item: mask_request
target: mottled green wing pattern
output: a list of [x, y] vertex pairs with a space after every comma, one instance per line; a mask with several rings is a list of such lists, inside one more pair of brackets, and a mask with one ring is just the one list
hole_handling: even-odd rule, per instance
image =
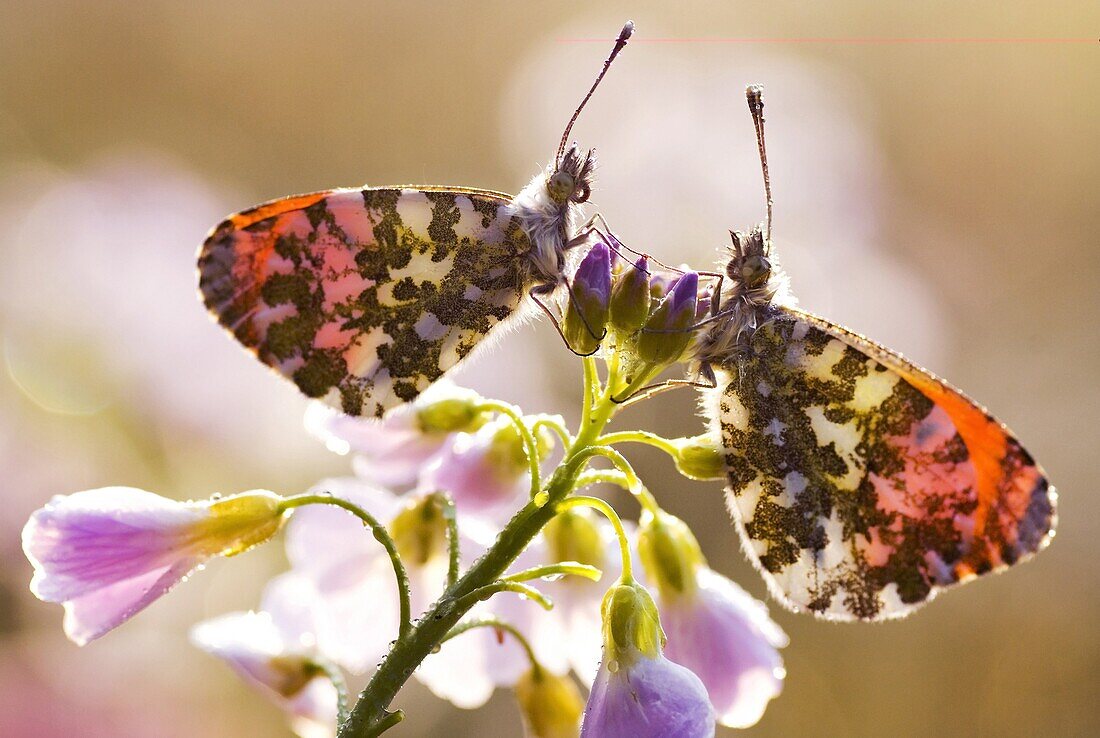
[[894, 353], [813, 315], [772, 307], [744, 353], [728, 362], [728, 383], [716, 391], [716, 412], [727, 456], [728, 502], [748, 552], [764, 574], [774, 595], [790, 607], [838, 620], [874, 620], [903, 616], [947, 586], [1016, 563], [1044, 547], [1053, 532], [1055, 495], [1044, 474], [1005, 426], [955, 389]]
[[278, 200], [229, 217], [210, 233], [199, 256], [200, 289], [206, 304], [222, 325], [260, 359], [293, 381], [306, 396], [325, 399], [352, 415], [381, 415], [387, 408], [412, 399], [471, 352], [494, 328], [514, 314], [530, 284], [527, 256], [531, 244], [516, 218], [508, 195], [461, 189], [383, 189], [366, 188], [328, 191]]

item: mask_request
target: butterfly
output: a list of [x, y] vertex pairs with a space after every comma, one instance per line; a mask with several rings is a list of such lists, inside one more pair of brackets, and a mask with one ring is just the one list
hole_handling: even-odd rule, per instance
[[381, 416], [390, 407], [410, 401], [486, 341], [523, 317], [528, 295], [549, 313], [539, 296], [551, 294], [564, 280], [566, 253], [584, 240], [578, 232], [582, 204], [590, 198], [595, 161], [592, 150], [585, 154], [565, 145], [574, 122], [632, 33], [633, 23], [625, 24], [597, 79], [570, 119], [553, 162], [514, 197], [494, 191], [457, 187], [369, 187], [329, 190], [275, 200], [227, 217], [209, 233], [198, 257], [199, 291], [210, 312], [242, 345], [294, 383], [307, 397], [324, 399], [351, 415]]
[[763, 575], [773, 595], [793, 611], [805, 610], [829, 620], [880, 620], [904, 616], [947, 587], [1016, 564], [1043, 548], [1054, 534], [1056, 493], [1043, 471], [1006, 426], [957, 389], [893, 351], [847, 329], [792, 306], [771, 245], [771, 194], [764, 143], [762, 91], [755, 85], [748, 90], [764, 176], [768, 211], [766, 225], [746, 234], [734, 232], [719, 299], [694, 351], [697, 370], [713, 385], [705, 401], [714, 432], [721, 436], [727, 477], [727, 503], [746, 552]]

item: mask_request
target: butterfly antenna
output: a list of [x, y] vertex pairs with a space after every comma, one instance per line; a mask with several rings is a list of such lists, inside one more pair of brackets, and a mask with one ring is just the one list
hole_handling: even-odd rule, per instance
[[772, 230], [772, 217], [773, 203], [767, 159], [764, 131], [763, 98], [763, 87], [759, 85], [752, 85], [746, 88], [746, 97], [753, 120], [764, 182], [767, 209], [766, 230], [767, 241], [771, 242]]
[[609, 56], [605, 61], [602, 69], [595, 81], [573, 114], [563, 134], [555, 160], [555, 169], [560, 168], [561, 162], [571, 130], [576, 120], [607, 72], [611, 64], [627, 43], [634, 31], [634, 22], [628, 20], [622, 29]]

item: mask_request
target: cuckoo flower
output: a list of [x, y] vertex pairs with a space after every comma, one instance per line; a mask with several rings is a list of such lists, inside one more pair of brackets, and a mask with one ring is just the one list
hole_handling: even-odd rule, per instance
[[284, 512], [280, 498], [269, 491], [251, 491], [224, 498], [193, 502], [178, 502], [135, 488], [109, 487], [54, 497], [47, 505], [34, 512], [22, 532], [23, 549], [35, 570], [30, 589], [40, 599], [65, 605], [64, 629], [69, 638], [81, 646], [103, 635], [151, 604], [211, 557], [235, 555], [270, 538], [280, 528]]
[[342, 454], [354, 452], [353, 464], [357, 474], [372, 483], [401, 491], [414, 487], [423, 468], [443, 450], [455, 432], [476, 430], [488, 418], [476, 408], [483, 400], [475, 391], [455, 386], [444, 378], [432, 385], [411, 404], [402, 404], [389, 411], [381, 419], [349, 417], [320, 402], [310, 403], [303, 422], [309, 431], [323, 441], [330, 450]]
[[[299, 509], [287, 530], [287, 552], [293, 571], [311, 582], [317, 591], [317, 641], [322, 652], [356, 674], [371, 669], [385, 652], [398, 629], [398, 595], [391, 562], [383, 548], [355, 517], [335, 508], [320, 506]], [[387, 527], [407, 570], [411, 587], [411, 608], [414, 616], [426, 610], [445, 591], [449, 562], [446, 512], [438, 494], [398, 496], [354, 478], [322, 481], [314, 490], [328, 492], [364, 508]], [[490, 629], [477, 629], [445, 643], [440, 652], [428, 657], [415, 675], [435, 693], [461, 707], [475, 707], [485, 703], [496, 687], [514, 684], [529, 662], [521, 647], [510, 639], [500, 640]], [[535, 605], [511, 595], [502, 595], [476, 607], [471, 616], [495, 614], [530, 633], [539, 620]], [[460, 548], [462, 561], [467, 564], [483, 554], [491, 535], [476, 518], [461, 519]], [[564, 657], [555, 654], [553, 644], [546, 643], [545, 664], [563, 668]], [[516, 562], [520, 568], [541, 563], [533, 549]]]
[[721, 724], [738, 728], [750, 727], [760, 719], [769, 701], [780, 693], [785, 672], [777, 649], [788, 644], [787, 636], [769, 617], [766, 608], [731, 581], [708, 568], [694, 536], [681, 520], [659, 510], [644, 513], [639, 530], [639, 548], [645, 571], [656, 586], [661, 619], [668, 637], [666, 656], [690, 669], [704, 682]]
[[316, 595], [308, 582], [292, 574], [285, 574], [271, 581], [266, 587], [259, 612], [235, 612], [205, 621], [192, 628], [191, 641], [199, 648], [223, 660], [245, 681], [269, 698], [289, 715], [294, 731], [304, 738], [329, 738], [333, 736], [338, 714], [338, 690], [329, 677], [327, 661], [317, 651], [313, 633], [316, 627], [311, 606]]
[[656, 605], [646, 589], [634, 581], [620, 581], [607, 592], [603, 604], [604, 659], [591, 689], [580, 734], [582, 738], [704, 738], [714, 735], [715, 719], [706, 689], [698, 677], [688, 669], [667, 659], [662, 652], [665, 640]]
[[[510, 419], [506, 417], [499, 417], [471, 433], [460, 433], [425, 467], [420, 477], [419, 488], [423, 492], [444, 491], [451, 496], [460, 514], [476, 516], [496, 520], [502, 517], [506, 520], [522, 505], [522, 497], [530, 492], [529, 466], [522, 439]], [[536, 436], [540, 455], [547, 453], [550, 448], [541, 434]]]

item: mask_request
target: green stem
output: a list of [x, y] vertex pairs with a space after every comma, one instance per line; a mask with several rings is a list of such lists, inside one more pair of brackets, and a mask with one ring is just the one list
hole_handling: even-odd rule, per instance
[[[379, 735], [400, 720], [400, 712], [390, 713], [387, 708], [418, 665], [426, 658], [478, 600], [468, 596], [499, 579], [539, 532], [557, 513], [557, 505], [570, 495], [589, 458], [594, 455], [587, 450], [599, 437], [617, 409], [608, 388], [600, 386], [594, 360], [585, 360], [584, 410], [579, 430], [566, 452], [563, 460], [538, 494], [545, 495], [546, 504], [538, 505], [533, 499], [516, 513], [500, 532], [493, 546], [466, 570], [456, 583], [420, 618], [416, 627], [396, 641], [363, 691], [345, 723], [340, 727], [339, 738], [372, 738]], [[613, 371], [608, 378], [609, 387], [616, 377]]]
[[544, 428], [550, 430], [557, 435], [561, 442], [561, 448], [564, 450], [569, 448], [572, 444], [573, 440], [571, 435], [559, 416], [542, 415], [537, 417], [532, 426], [532, 435], [536, 434]]
[[534, 498], [541, 488], [540, 460], [537, 443], [531, 431], [525, 423], [521, 414], [514, 406], [503, 402], [488, 400], [479, 404], [476, 409], [485, 412], [496, 412], [509, 418], [522, 439], [528, 461], [531, 484], [530, 498]]
[[630, 485], [629, 481], [623, 473], [616, 470], [599, 469], [588, 471], [578, 477], [575, 483], [574, 490], [579, 490], [592, 485], [605, 483], [617, 486], [629, 492], [630, 490]]
[[543, 668], [538, 660], [530, 643], [520, 630], [512, 624], [492, 616], [485, 616], [479, 618], [462, 622], [457, 625], [446, 634], [440, 643], [444, 643], [470, 630], [481, 627], [490, 627], [511, 634], [523, 648], [531, 664], [532, 669], [537, 675]]
[[348, 719], [348, 694], [346, 681], [340, 669], [333, 662], [320, 658], [313, 658], [312, 667], [317, 673], [322, 674], [332, 683], [337, 693], [337, 716], [338, 724], [343, 724]]
[[554, 607], [552, 600], [535, 588], [517, 581], [502, 579], [479, 588], [456, 600], [455, 607], [468, 609], [478, 602], [486, 600], [493, 595], [502, 592], [515, 592], [537, 603], [546, 610], [550, 610]]
[[622, 431], [604, 435], [598, 440], [601, 445], [611, 446], [621, 443], [641, 443], [655, 447], [674, 457], [678, 456], [680, 452], [679, 447], [674, 441], [646, 431]]
[[629, 542], [620, 518], [610, 504], [599, 498], [587, 496], [574, 496], [565, 500], [558, 505], [558, 512], [563, 512], [576, 507], [587, 507], [595, 509], [603, 514], [613, 526], [619, 542], [622, 561], [622, 579], [629, 582], [632, 578], [632, 559], [629, 547]]
[[457, 511], [453, 500], [449, 494], [442, 492], [435, 492], [435, 496], [442, 508], [447, 532], [449, 560], [447, 578], [447, 588], [452, 587], [459, 578], [460, 570], [460, 540], [457, 519]]
[[411, 593], [409, 577], [393, 539], [384, 525], [364, 509], [348, 501], [329, 494], [305, 494], [284, 499], [280, 506], [283, 511], [311, 504], [324, 504], [339, 507], [358, 517], [372, 532], [375, 539], [383, 545], [391, 561], [398, 587], [400, 614], [399, 637], [405, 637], [411, 629]]
[[563, 561], [558, 563], [535, 567], [504, 577], [503, 581], [521, 582], [548, 577], [558, 578], [567, 575], [580, 576], [598, 582], [602, 576], [602, 571], [597, 567], [573, 561]]

